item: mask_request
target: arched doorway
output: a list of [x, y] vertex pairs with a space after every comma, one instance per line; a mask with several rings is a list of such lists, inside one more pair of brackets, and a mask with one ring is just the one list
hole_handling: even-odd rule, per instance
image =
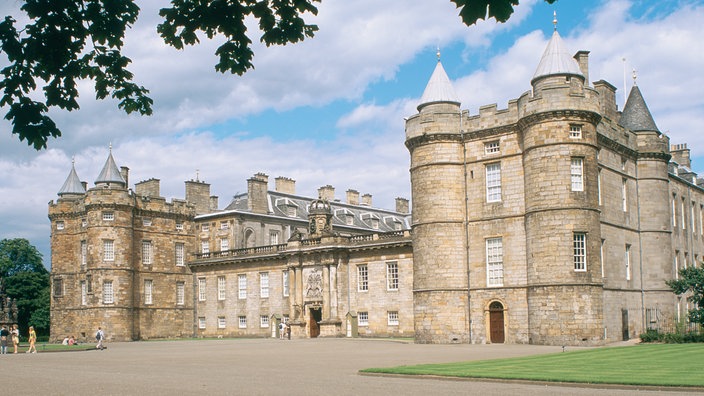
[[505, 339], [504, 328], [504, 307], [499, 301], [495, 301], [490, 304], [489, 309], [490, 339], [491, 343], [504, 343]]

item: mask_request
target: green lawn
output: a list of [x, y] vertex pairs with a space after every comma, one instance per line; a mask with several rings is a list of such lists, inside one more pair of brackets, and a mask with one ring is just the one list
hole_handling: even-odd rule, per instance
[[360, 372], [416, 375], [535, 380], [544, 381], [666, 386], [704, 386], [704, 344], [647, 344], [625, 347], [609, 347], [519, 358], [480, 361], [364, 369]]

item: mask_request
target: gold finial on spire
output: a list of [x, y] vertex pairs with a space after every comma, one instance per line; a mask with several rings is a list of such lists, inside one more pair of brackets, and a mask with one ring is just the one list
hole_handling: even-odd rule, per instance
[[553, 19], [554, 31], [558, 30], [557, 29], [557, 21], [556, 12], [554, 9], [553, 14]]
[[637, 85], [637, 81], [636, 83], [637, 77], [637, 72], [635, 68], [632, 71], [633, 85]]
[[440, 62], [441, 56], [441, 54], [439, 44], [436, 49], [436, 54], [438, 62]]

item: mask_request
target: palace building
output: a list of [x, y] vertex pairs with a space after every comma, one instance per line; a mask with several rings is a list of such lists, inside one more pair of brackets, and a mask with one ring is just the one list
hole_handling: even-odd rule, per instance
[[81, 182], [73, 168], [48, 211], [52, 226], [52, 282], [51, 335], [57, 340], [68, 334], [87, 336], [100, 325], [115, 340], [185, 337], [277, 336], [279, 322], [288, 322], [293, 337], [414, 337], [418, 343], [525, 343], [559, 345], [596, 345], [636, 337], [646, 329], [667, 326], [686, 317], [687, 301], [673, 294], [664, 281], [677, 277], [678, 268], [700, 264], [704, 255], [704, 182], [692, 171], [687, 144], [671, 145], [667, 136], [660, 132], [637, 85], [633, 86], [623, 111], [616, 108], [616, 87], [605, 81], [590, 82], [587, 50], [571, 55], [555, 30], [527, 90], [501, 110], [494, 104], [481, 107], [477, 114], [464, 109], [439, 59], [415, 113], [405, 123], [406, 144], [411, 158], [412, 217], [407, 199], [397, 198], [394, 211], [372, 207], [371, 197], [348, 189], [345, 202], [336, 198], [333, 186], [320, 187], [316, 198], [296, 194], [294, 180], [280, 176], [271, 191], [267, 174], [257, 173], [247, 181], [247, 193], [238, 195], [221, 210], [207, 183], [197, 180], [186, 181], [184, 200], [161, 198], [158, 179], [143, 180], [130, 189], [128, 168], [118, 169], [111, 152], [92, 188]]

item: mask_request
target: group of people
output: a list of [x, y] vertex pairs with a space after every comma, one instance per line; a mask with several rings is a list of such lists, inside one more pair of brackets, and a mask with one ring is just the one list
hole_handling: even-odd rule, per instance
[[70, 337], [68, 336], [63, 339], [62, 344], [63, 345], [70, 345], [68, 346], [74, 345], [78, 345], [78, 342], [72, 334]]
[[[18, 354], [18, 349], [20, 337], [18, 326], [15, 323], [10, 330], [4, 324], [0, 330], [0, 354], [7, 354], [8, 341], [11, 341], [14, 349], [14, 354]], [[37, 353], [36, 346], [36, 333], [33, 326], [30, 326], [28, 339], [29, 343], [29, 347], [26, 353]]]

